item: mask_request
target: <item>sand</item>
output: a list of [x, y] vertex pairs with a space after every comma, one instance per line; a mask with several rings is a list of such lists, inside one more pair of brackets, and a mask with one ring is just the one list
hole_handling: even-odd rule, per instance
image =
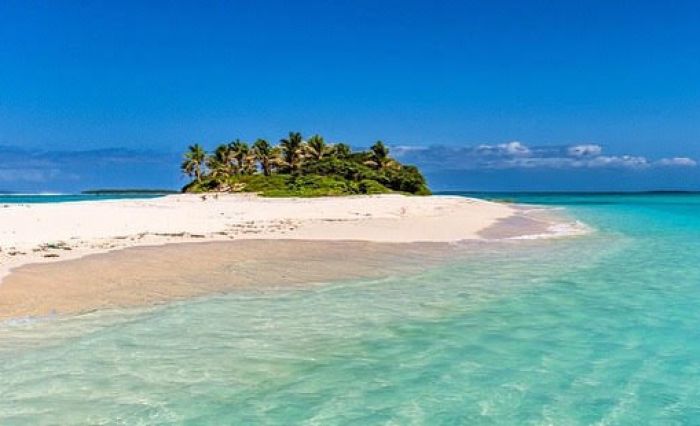
[[7, 277], [0, 288], [0, 321], [11, 318], [42, 317], [90, 312], [101, 309], [148, 305], [201, 296], [246, 289], [263, 291], [300, 285], [306, 286], [342, 280], [379, 277], [409, 273], [447, 259], [449, 248], [443, 243], [424, 243], [400, 244], [351, 241], [256, 240], [171, 244], [159, 246], [134, 247], [113, 252], [90, 255], [83, 258], [59, 262], [27, 265], [17, 269]]
[[72, 314], [105, 308], [149, 304], [264, 284], [276, 286], [383, 275], [391, 272], [385, 265], [424, 267], [451, 250], [449, 242], [473, 242], [542, 234], [552, 225], [551, 219], [528, 215], [518, 206], [450, 196], [412, 197], [393, 195], [303, 199], [274, 199], [243, 195], [175, 195], [150, 200], [124, 200], [0, 206], [0, 319]]
[[445, 242], [479, 238], [480, 231], [516, 213], [511, 206], [479, 200], [448, 196], [412, 197], [393, 195], [322, 198], [296, 198], [274, 199], [243, 195], [198, 196], [194, 195], [175, 195], [155, 199], [99, 201], [49, 204], [0, 205], [0, 280], [13, 268], [25, 264], [69, 259], [106, 251], [130, 247], [180, 242], [261, 239], [344, 240], [383, 242]]

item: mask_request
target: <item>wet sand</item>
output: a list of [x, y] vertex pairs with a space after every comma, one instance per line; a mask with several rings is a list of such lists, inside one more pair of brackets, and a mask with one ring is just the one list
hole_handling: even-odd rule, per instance
[[261, 240], [243, 240], [226, 242], [181, 243], [158, 246], [135, 247], [113, 252], [90, 255], [84, 258], [54, 263], [31, 264], [18, 268], [5, 279], [0, 287], [0, 319], [75, 314], [101, 309], [152, 304], [246, 288], [270, 288], [295, 285], [309, 285], [332, 281], [385, 276], [416, 271], [446, 259], [455, 247], [444, 243], [424, 243], [402, 244], [342, 241]]
[[248, 288], [264, 290], [297, 285], [312, 285], [335, 281], [414, 273], [444, 262], [488, 250], [498, 244], [527, 244], [525, 240], [549, 235], [560, 236], [551, 228], [572, 225], [565, 218], [548, 211], [533, 211], [522, 209], [519, 213], [498, 221], [480, 232], [482, 238], [457, 242], [429, 242], [395, 243], [345, 240], [245, 239], [232, 241], [176, 243], [161, 245], [132, 247], [105, 253], [91, 254], [81, 258], [50, 263], [28, 264], [15, 269], [0, 283], [0, 319], [78, 314], [103, 309], [148, 305]]

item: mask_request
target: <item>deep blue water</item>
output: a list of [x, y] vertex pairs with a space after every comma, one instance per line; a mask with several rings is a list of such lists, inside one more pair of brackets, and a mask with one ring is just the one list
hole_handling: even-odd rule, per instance
[[562, 208], [595, 229], [591, 235], [554, 241], [528, 241], [484, 250], [465, 259], [409, 276], [328, 284], [311, 288], [259, 293], [243, 292], [142, 309], [98, 313], [38, 323], [4, 324], [0, 329], [0, 424], [172, 424], [599, 424], [622, 425], [655, 424], [700, 424], [700, 195], [486, 194], [495, 197]]
[[162, 196], [161, 194], [148, 194], [133, 193], [129, 194], [106, 194], [102, 195], [80, 194], [49, 194], [45, 195], [29, 194], [20, 194], [16, 195], [0, 194], [0, 204], [12, 204], [19, 203], [23, 204], [32, 203], [54, 203], [84, 201], [109, 200], [126, 199], [143, 199], [154, 198]]

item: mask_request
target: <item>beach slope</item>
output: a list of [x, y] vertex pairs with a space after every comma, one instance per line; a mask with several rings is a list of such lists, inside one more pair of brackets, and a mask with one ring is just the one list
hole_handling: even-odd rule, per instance
[[478, 238], [481, 231], [516, 213], [512, 206], [469, 198], [445, 196], [416, 197], [395, 195], [362, 196], [323, 198], [263, 198], [250, 195], [173, 195], [160, 198], [43, 204], [0, 205], [0, 280], [11, 269], [24, 264], [72, 259], [91, 254], [131, 247], [183, 242], [257, 239], [340, 240], [405, 243], [412, 242], [449, 242]]

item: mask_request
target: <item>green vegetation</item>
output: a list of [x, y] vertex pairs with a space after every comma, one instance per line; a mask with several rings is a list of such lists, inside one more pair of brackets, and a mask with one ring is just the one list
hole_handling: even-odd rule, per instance
[[297, 132], [290, 132], [287, 138], [281, 139], [278, 145], [274, 146], [264, 139], [259, 139], [251, 146], [238, 139], [228, 144], [219, 145], [212, 153], [207, 153], [200, 144], [191, 145], [185, 154], [181, 170], [193, 180], [183, 188], [183, 192], [253, 192], [264, 196], [277, 197], [299, 196], [303, 197], [352, 195], [357, 194], [378, 194], [396, 192], [420, 195], [430, 194], [424, 178], [417, 167], [403, 164], [390, 157], [388, 148], [379, 140], [367, 151], [354, 152], [344, 143], [328, 144], [321, 135], [315, 135], [306, 140]]

